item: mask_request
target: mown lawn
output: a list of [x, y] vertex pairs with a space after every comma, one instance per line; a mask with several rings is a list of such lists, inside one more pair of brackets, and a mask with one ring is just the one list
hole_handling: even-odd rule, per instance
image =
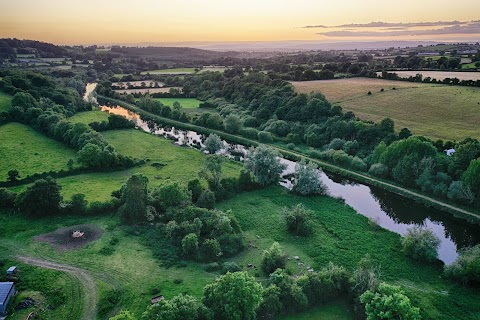
[[13, 97], [1, 91], [0, 92], [0, 112], [4, 112], [9, 110], [11, 106], [11, 101]]
[[37, 132], [30, 127], [19, 123], [8, 123], [0, 127], [0, 181], [6, 181], [8, 171], [14, 169], [18, 170], [22, 178], [32, 174], [52, 171], [67, 170], [67, 163], [70, 159], [77, 160], [77, 152], [61, 143], [47, 137]]
[[[387, 117], [394, 120], [397, 131], [405, 127], [409, 128], [414, 134], [426, 136], [433, 139], [456, 140], [461, 140], [467, 137], [480, 138], [480, 131], [478, 125], [480, 121], [480, 88], [426, 84], [401, 81], [392, 81], [379, 79], [357, 78], [350, 79], [303, 82], [295, 82], [294, 85], [299, 92], [322, 92], [330, 102], [340, 105], [345, 111], [353, 111], [359, 118], [368, 120], [379, 121]], [[383, 87], [384, 92], [380, 92]], [[371, 95], [366, 94], [371, 91]]]
[[108, 117], [110, 113], [99, 110], [95, 110], [91, 111], [86, 111], [77, 113], [73, 116], [68, 119], [70, 122], [77, 123], [83, 123], [88, 125], [89, 124], [93, 122], [97, 122], [108, 121]]

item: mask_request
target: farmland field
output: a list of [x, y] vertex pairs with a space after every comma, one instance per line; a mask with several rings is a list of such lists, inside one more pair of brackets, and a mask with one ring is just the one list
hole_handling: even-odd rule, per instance
[[[395, 121], [396, 131], [406, 126], [415, 134], [427, 136], [433, 139], [460, 140], [467, 137], [480, 138], [480, 131], [477, 126], [480, 121], [480, 88], [429, 84], [364, 78], [352, 78], [350, 79], [301, 82], [292, 82], [297, 91], [308, 93], [314, 91], [323, 93], [329, 101], [340, 106], [345, 110], [354, 112], [359, 118], [376, 121], [389, 117]], [[368, 91], [373, 93], [367, 96]], [[393, 86], [397, 90], [392, 90]], [[384, 92], [380, 92], [383, 87]]]
[[181, 87], [164, 87], [160, 88], [155, 88], [135, 89], [131, 89], [117, 90], [113, 90], [116, 92], [122, 94], [145, 93], [168, 93], [172, 88], [174, 89], [181, 90]]
[[178, 68], [174, 69], [170, 69], [154, 70], [145, 71], [140, 74], [171, 74], [175, 75], [176, 74], [178, 75], [191, 74], [195, 73], [195, 68]]
[[[390, 73], [394, 73], [398, 74], [398, 76], [402, 77], [407, 78], [411, 76], [414, 77], [418, 74], [422, 74], [424, 78], [429, 77], [433, 79], [440, 80], [447, 78], [457, 78], [460, 80], [480, 80], [480, 72], [457, 72], [435, 71], [431, 71], [422, 70], [418, 71], [387, 71]], [[381, 75], [381, 72], [377, 72], [377, 75]]]
[[159, 101], [163, 104], [165, 105], [172, 106], [175, 101], [179, 102], [182, 108], [191, 109], [198, 108], [201, 101], [197, 99], [193, 98], [155, 98], [155, 100]]
[[9, 170], [14, 169], [18, 170], [22, 178], [35, 173], [41, 173], [47, 171], [58, 171], [62, 169], [66, 170], [69, 159], [77, 160], [77, 155], [76, 151], [67, 147], [61, 143], [48, 138], [37, 132], [28, 126], [17, 123], [8, 123], [0, 127], [0, 160], [0, 181], [5, 181]]
[[10, 108], [11, 104], [12, 96], [9, 95], [0, 91], [0, 112], [8, 111]]
[[95, 111], [89, 111], [79, 112], [77, 113], [73, 116], [69, 118], [69, 121], [75, 123], [83, 123], [88, 125], [89, 124], [93, 122], [97, 122], [108, 121], [109, 112], [106, 112], [98, 110], [93, 110]]
[[159, 87], [163, 87], [164, 85], [164, 83], [156, 81], [150, 80], [145, 80], [141, 81], [130, 81], [118, 82], [114, 82], [113, 81], [112, 86], [122, 87], [123, 88], [127, 88], [128, 83], [129, 84], [135, 87], [139, 87], [143, 84], [141, 83], [145, 83], [146, 87], [151, 87], [151, 85], [157, 83]]

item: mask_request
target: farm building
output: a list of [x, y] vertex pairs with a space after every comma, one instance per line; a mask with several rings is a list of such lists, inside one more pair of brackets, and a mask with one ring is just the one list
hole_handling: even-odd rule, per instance
[[451, 156], [457, 151], [454, 149], [447, 149], [449, 150], [445, 150], [445, 151], [447, 155], [447, 156]]
[[10, 267], [7, 271], [7, 274], [14, 274], [16, 270], [16, 266], [14, 266]]
[[2, 316], [6, 315], [6, 310], [9, 302], [11, 298], [15, 293], [15, 289], [14, 284], [13, 282], [0, 282], [0, 316]]

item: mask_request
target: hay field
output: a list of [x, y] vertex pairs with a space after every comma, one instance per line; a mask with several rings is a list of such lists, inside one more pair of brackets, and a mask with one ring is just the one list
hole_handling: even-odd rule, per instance
[[[396, 131], [407, 126], [414, 134], [427, 136], [433, 139], [458, 140], [468, 137], [480, 138], [480, 88], [426, 84], [365, 78], [346, 79], [321, 81], [297, 82], [292, 83], [299, 93], [321, 92], [334, 104], [340, 105], [345, 111], [353, 111], [359, 118], [368, 120], [379, 121], [387, 117], [395, 121]], [[368, 91], [372, 91], [372, 95], [367, 95]], [[397, 90], [392, 90], [393, 86]], [[384, 87], [384, 92], [380, 91]]]

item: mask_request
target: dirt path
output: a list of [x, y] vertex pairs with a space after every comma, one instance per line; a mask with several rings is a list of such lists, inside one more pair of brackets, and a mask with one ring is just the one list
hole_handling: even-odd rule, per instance
[[58, 263], [27, 256], [16, 256], [20, 261], [24, 263], [44, 268], [66, 272], [74, 277], [78, 280], [79, 285], [83, 287], [83, 295], [84, 302], [81, 320], [92, 320], [96, 319], [97, 310], [96, 310], [98, 299], [98, 289], [93, 279], [85, 270], [65, 264]]

